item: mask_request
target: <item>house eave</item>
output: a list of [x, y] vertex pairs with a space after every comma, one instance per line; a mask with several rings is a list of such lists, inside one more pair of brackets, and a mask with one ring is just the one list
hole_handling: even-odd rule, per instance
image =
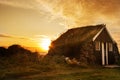
[[115, 39], [114, 41], [113, 39], [105, 26], [94, 36], [92, 41], [94, 42], [96, 39], [101, 33], [104, 29], [106, 30], [111, 39], [113, 43], [115, 43]]
[[104, 29], [106, 27], [104, 27], [93, 37], [92, 41], [94, 42], [96, 39]]

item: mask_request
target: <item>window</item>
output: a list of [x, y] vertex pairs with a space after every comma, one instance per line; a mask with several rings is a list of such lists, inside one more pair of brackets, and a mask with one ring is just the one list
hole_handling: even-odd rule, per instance
[[109, 51], [113, 51], [113, 47], [112, 43], [109, 43]]
[[96, 41], [95, 44], [95, 49], [98, 51], [100, 51], [100, 42]]

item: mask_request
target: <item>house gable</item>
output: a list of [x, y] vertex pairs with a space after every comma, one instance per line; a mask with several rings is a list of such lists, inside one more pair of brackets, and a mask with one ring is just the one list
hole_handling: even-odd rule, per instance
[[106, 28], [107, 27], [103, 27], [98, 33], [98, 35], [97, 33], [93, 39], [93, 41], [108, 42], [112, 42], [113, 44], [114, 41]]

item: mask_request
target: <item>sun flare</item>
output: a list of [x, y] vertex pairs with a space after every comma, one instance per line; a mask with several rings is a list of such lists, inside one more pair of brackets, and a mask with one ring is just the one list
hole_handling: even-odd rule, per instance
[[50, 43], [51, 45], [51, 40], [48, 38], [43, 38], [41, 41], [40, 45], [39, 45], [43, 50], [48, 51], [49, 49]]

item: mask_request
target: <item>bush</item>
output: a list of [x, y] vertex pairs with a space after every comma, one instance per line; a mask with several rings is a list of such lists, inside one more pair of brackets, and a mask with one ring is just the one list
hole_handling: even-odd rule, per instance
[[25, 49], [19, 45], [15, 45], [17, 44], [13, 45], [12, 45], [7, 48], [9, 49], [3, 48], [5, 47], [0, 47], [0, 57], [1, 55], [0, 61], [5, 64], [8, 63], [8, 64], [17, 65], [26, 65], [34, 63], [38, 63], [39, 62], [39, 58], [43, 57], [41, 56], [40, 56], [38, 52], [32, 52], [29, 50]]
[[0, 47], [0, 56], [2, 56], [2, 57], [6, 55], [7, 53], [7, 49], [3, 47]]

